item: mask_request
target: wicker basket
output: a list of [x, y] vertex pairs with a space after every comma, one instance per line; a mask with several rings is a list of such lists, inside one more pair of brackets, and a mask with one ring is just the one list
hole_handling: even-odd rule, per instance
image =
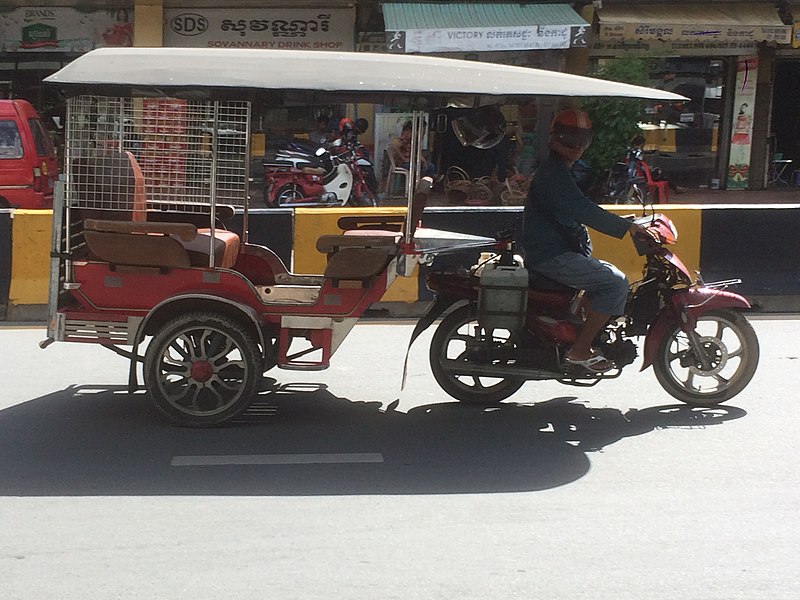
[[504, 188], [500, 195], [502, 205], [507, 206], [514, 206], [523, 205], [526, 199], [531, 182], [531, 177], [527, 177], [522, 175], [516, 174], [506, 179]]

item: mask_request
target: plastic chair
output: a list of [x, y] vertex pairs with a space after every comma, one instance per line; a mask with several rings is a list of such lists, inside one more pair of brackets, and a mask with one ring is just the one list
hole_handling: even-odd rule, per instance
[[653, 180], [650, 168], [645, 161], [641, 161], [641, 166], [645, 176], [645, 180], [648, 190], [651, 194], [657, 194], [659, 203], [664, 203], [668, 202], [669, 195], [668, 188], [668, 181], [664, 180]]
[[395, 190], [397, 190], [399, 181], [397, 177], [402, 176], [403, 188], [402, 186], [403, 196], [408, 185], [409, 169], [398, 167], [394, 161], [394, 158], [390, 152], [386, 151], [385, 153], [389, 161], [389, 168], [385, 184], [384, 191], [387, 195], [398, 195]]

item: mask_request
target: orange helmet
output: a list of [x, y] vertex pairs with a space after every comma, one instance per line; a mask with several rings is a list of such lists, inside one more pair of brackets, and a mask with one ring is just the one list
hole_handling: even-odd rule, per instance
[[556, 114], [551, 123], [550, 129], [551, 139], [552, 139], [567, 147], [585, 149], [591, 144], [592, 138], [592, 125], [590, 120], [588, 114], [583, 111], [574, 109], [567, 109]]

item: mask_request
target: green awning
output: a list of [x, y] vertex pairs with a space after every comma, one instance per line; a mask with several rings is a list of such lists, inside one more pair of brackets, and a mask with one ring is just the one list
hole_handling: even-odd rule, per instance
[[386, 31], [387, 49], [391, 52], [418, 52], [422, 53], [565, 49], [571, 47], [585, 47], [589, 24], [571, 8], [562, 4], [477, 3], [386, 3], [382, 5]]

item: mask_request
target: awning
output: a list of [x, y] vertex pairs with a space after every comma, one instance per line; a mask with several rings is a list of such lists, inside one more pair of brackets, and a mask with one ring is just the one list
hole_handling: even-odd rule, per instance
[[773, 3], [763, 4], [715, 3], [702, 4], [676, 4], [608, 5], [599, 11], [599, 39], [607, 41], [686, 41], [739, 42], [772, 41], [782, 44], [791, 43], [791, 26], [783, 24]]
[[363, 98], [372, 94], [384, 95], [491, 96], [513, 97], [542, 95], [549, 96], [610, 97], [681, 100], [685, 97], [665, 91], [553, 71], [483, 62], [436, 57], [308, 50], [300, 52], [281, 50], [254, 49], [118, 47], [97, 49], [83, 54], [55, 73], [45, 78], [45, 83], [58, 85], [75, 93], [90, 93], [123, 87], [165, 95], [171, 90], [182, 96], [188, 91], [192, 97], [201, 92], [229, 88], [234, 90], [245, 89], [279, 90], [287, 93], [276, 95], [279, 100], [293, 99], [305, 105], [314, 100], [317, 92], [332, 92]]
[[382, 5], [385, 24], [387, 51], [395, 53], [418, 53], [564, 49], [571, 47], [587, 47], [588, 23], [566, 4], [479, 3], [468, 2], [441, 4], [425, 3], [386, 3]]

